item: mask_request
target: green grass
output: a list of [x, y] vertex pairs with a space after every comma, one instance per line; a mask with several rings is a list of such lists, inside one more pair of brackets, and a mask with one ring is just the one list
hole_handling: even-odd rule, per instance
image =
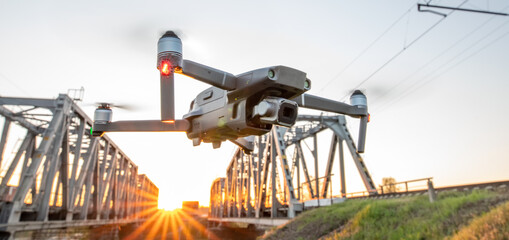
[[305, 212], [301, 214], [288, 224], [282, 226], [273, 231], [275, 233], [265, 237], [267, 239], [314, 239], [309, 236], [319, 236], [324, 235], [336, 229], [338, 225], [344, 224], [367, 204], [365, 201], [352, 201], [347, 204], [338, 204], [331, 207], [324, 207]]
[[455, 234], [462, 226], [466, 226], [471, 219], [489, 210], [493, 206], [509, 199], [507, 194], [499, 194], [487, 191], [475, 191], [470, 193], [449, 192], [440, 194], [436, 202], [430, 203], [427, 196], [410, 197], [398, 199], [376, 200], [349, 200], [344, 203], [312, 210], [305, 212], [284, 226], [277, 229], [265, 238], [269, 239], [317, 239], [321, 237], [325, 239], [442, 239]]
[[452, 230], [447, 226], [442, 225], [457, 212], [460, 207], [470, 203], [474, 203], [486, 198], [491, 197], [489, 193], [475, 192], [469, 195], [448, 197], [443, 195], [440, 200], [434, 203], [430, 203], [426, 196], [411, 199], [375, 201], [371, 202], [367, 207], [370, 207], [367, 212], [358, 221], [358, 230], [352, 235], [344, 239], [378, 239], [382, 238], [387, 239], [423, 239], [442, 238], [450, 234]]
[[483, 239], [509, 239], [509, 202], [506, 203], [492, 210], [488, 213], [480, 217], [475, 219], [467, 226], [463, 228], [456, 234], [451, 238], [452, 240]]

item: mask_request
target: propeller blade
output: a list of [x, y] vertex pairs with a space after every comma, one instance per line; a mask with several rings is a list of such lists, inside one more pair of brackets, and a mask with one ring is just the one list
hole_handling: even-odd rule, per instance
[[109, 106], [113, 106], [112, 107], [121, 109], [130, 111], [134, 111], [139, 109], [138, 107], [130, 104], [112, 104]]
[[81, 106], [88, 107], [92, 106], [94, 107], [98, 107], [102, 106], [104, 107], [115, 108], [124, 110], [129, 111], [136, 111], [140, 109], [140, 107], [132, 104], [117, 104], [106, 102], [96, 102], [94, 103], [87, 103], [81, 104]]

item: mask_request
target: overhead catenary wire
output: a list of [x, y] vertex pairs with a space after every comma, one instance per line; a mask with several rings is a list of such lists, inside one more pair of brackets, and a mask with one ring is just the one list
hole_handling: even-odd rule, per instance
[[466, 57], [456, 63], [443, 71], [432, 78], [428, 76], [429, 80], [422, 82], [420, 82], [421, 84], [414, 88], [406, 92], [406, 94], [402, 95], [398, 98], [396, 100], [392, 101], [390, 105], [385, 105], [381, 107], [386, 107], [381, 109], [379, 113], [386, 109], [386, 108], [391, 106], [400, 101], [411, 94], [433, 81], [440, 78], [442, 76], [456, 67], [465, 61], [481, 52], [483, 50], [502, 39], [508, 35], [509, 35], [509, 31], [502, 35], [492, 41]]
[[[5, 80], [11, 84], [13, 86], [21, 92], [25, 94], [28, 97], [32, 96], [22, 88], [12, 81], [6, 76], [0, 72], [0, 78]], [[19, 110], [17, 111], [22, 112], [23, 110], [23, 108], [19, 106], [14, 106]], [[3, 94], [2, 92], [2, 96], [4, 96]]]
[[382, 33], [373, 41], [365, 48], [351, 61], [337, 74], [322, 87], [318, 92], [319, 93], [321, 92], [334, 81], [344, 74], [343, 73], [361, 57], [372, 47], [381, 39], [395, 26], [407, 15], [411, 12], [410, 11], [414, 8], [414, 3], [412, 3], [412, 5], [398, 18]]
[[[405, 46], [399, 51], [391, 57], [379, 67], [353, 88], [353, 89], [357, 89], [370, 80], [375, 75], [383, 69], [410, 47], [432, 30], [437, 26], [444, 20], [447, 18], [443, 17], [440, 19], [432, 25], [407, 45]], [[344, 101], [351, 94], [349, 93], [347, 94], [341, 98], [341, 101]], [[457, 6], [460, 7], [465, 4], [468, 0], [464, 0], [461, 4]], [[456, 10], [452, 10], [446, 15], [449, 16]]]
[[14, 82], [9, 79], [9, 78], [0, 72], [0, 78], [3, 79], [9, 83], [17, 89], [28, 96], [30, 96], [30, 94], [24, 90], [24, 89], [19, 86]]
[[452, 10], [469, 12], [487, 14], [491, 14], [503, 16], [509, 16], [509, 14], [507, 13], [499, 12], [495, 12], [483, 10], [471, 9], [455, 7], [442, 6], [438, 5], [420, 4], [418, 4], [418, 10], [422, 12], [429, 12], [438, 14], [442, 14], [441, 13], [430, 10], [424, 9], [423, 11], [422, 7], [429, 8], [449, 9]]
[[[453, 64], [449, 67], [437, 74], [432, 77], [432, 74], [425, 76], [422, 80], [428, 79], [425, 81], [418, 81], [407, 89], [404, 93], [394, 100], [383, 105], [378, 108], [378, 114], [379, 114], [389, 107], [400, 101], [421, 88], [433, 81], [439, 78], [459, 65], [472, 57], [476, 55], [485, 49], [509, 35], [509, 31], [508, 31], [491, 41], [469, 55], [460, 60]], [[474, 46], [478, 44], [490, 36], [502, 27], [508, 24], [509, 22], [508, 20], [484, 37], [480, 39], [469, 47], [453, 57], [449, 62], [453, 62], [453, 60], [457, 58], [470, 49]], [[440, 66], [435, 72], [448, 66], [448, 64]]]
[[[378, 96], [378, 97], [372, 100], [376, 103], [380, 102], [377, 100], [382, 99], [386, 96], [391, 92], [400, 86], [405, 82], [414, 77], [415, 75], [423, 70], [438, 59], [467, 39], [475, 33], [484, 27], [489, 23], [494, 20], [498, 16], [493, 16], [489, 18], [489, 19], [482, 23], [473, 30], [461, 37], [459, 40], [452, 44], [446, 49], [430, 60], [420, 67], [418, 69], [401, 80], [383, 94]], [[509, 6], [504, 7], [501, 11], [505, 11]]]

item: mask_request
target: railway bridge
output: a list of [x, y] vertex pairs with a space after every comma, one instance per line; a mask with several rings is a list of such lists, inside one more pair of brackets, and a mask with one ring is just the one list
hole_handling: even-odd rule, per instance
[[[226, 226], [236, 228], [267, 227], [282, 225], [306, 209], [340, 203], [348, 199], [363, 199], [368, 198], [381, 199], [420, 195], [428, 195], [431, 202], [436, 201], [438, 192], [451, 191], [469, 191], [477, 189], [504, 190], [509, 186], [509, 181], [487, 182], [435, 188], [431, 177], [381, 185], [377, 188], [362, 157], [358, 152], [343, 115], [330, 116], [316, 115], [298, 115], [296, 124], [291, 128], [275, 127], [265, 135], [249, 139], [248, 143], [253, 144], [254, 152], [246, 152], [238, 147], [227, 167], [225, 177], [215, 179], [211, 186], [210, 197], [209, 226]], [[349, 152], [366, 191], [346, 193], [345, 151]], [[318, 136], [327, 131], [331, 137], [326, 158], [318, 158], [318, 152], [325, 144], [318, 144]], [[340, 172], [333, 174], [333, 166], [336, 161]], [[339, 183], [333, 189], [332, 182], [333, 178]], [[313, 143], [309, 145], [307, 139]]]
[[61, 94], [55, 99], [44, 99], [0, 97], [0, 179], [0, 239], [11, 239], [28, 233], [44, 237], [44, 233], [77, 228], [103, 228], [118, 229], [119, 225], [142, 223], [157, 209], [158, 189], [146, 175], [140, 175], [136, 164], [106, 135], [99, 138], [91, 137], [90, 132], [93, 122], [67, 94]]
[[[316, 207], [344, 201], [346, 196], [345, 161], [345, 145], [353, 161], [368, 195], [377, 195], [378, 191], [347, 127], [346, 119], [343, 115], [329, 116], [299, 115], [295, 126], [291, 128], [274, 127], [270, 133], [251, 139], [254, 149], [253, 153], [247, 153], [238, 148], [226, 169], [226, 177], [216, 179], [211, 185], [209, 222], [213, 225], [230, 225], [242, 227], [263, 225], [270, 226], [281, 225], [307, 208]], [[319, 171], [321, 164], [318, 155], [319, 148], [318, 135], [324, 131], [332, 132], [323, 177], [319, 177], [323, 171]], [[332, 177], [339, 179], [339, 194], [333, 197]], [[332, 170], [336, 158], [339, 165], [339, 172], [334, 174]], [[308, 146], [304, 139], [312, 139], [312, 147]]]

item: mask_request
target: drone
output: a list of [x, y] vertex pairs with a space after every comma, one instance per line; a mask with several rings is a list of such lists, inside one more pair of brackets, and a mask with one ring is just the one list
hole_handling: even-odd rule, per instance
[[[194, 146], [199, 146], [201, 142], [212, 143], [214, 149], [220, 147], [221, 143], [228, 140], [236, 144], [248, 152], [253, 150], [246, 137], [263, 135], [269, 132], [273, 126], [291, 127], [295, 124], [300, 107], [342, 114], [360, 119], [358, 153], [364, 152], [367, 126], [369, 118], [366, 96], [360, 90], [355, 90], [350, 97], [350, 104], [336, 101], [304, 93], [311, 89], [311, 80], [307, 78], [306, 73], [296, 69], [284, 66], [275, 66], [258, 69], [236, 75], [182, 58], [182, 40], [172, 31], [167, 31], [158, 41], [157, 69], [160, 71], [161, 119], [155, 120], [112, 121], [112, 107], [108, 104], [101, 104], [94, 112], [94, 123], [90, 134], [95, 137], [101, 136], [106, 132], [186, 132], [188, 138], [192, 141]], [[191, 103], [189, 112], [180, 119], [175, 119], [174, 80], [174, 74], [181, 74], [211, 85], [211, 87], [199, 93]]]

